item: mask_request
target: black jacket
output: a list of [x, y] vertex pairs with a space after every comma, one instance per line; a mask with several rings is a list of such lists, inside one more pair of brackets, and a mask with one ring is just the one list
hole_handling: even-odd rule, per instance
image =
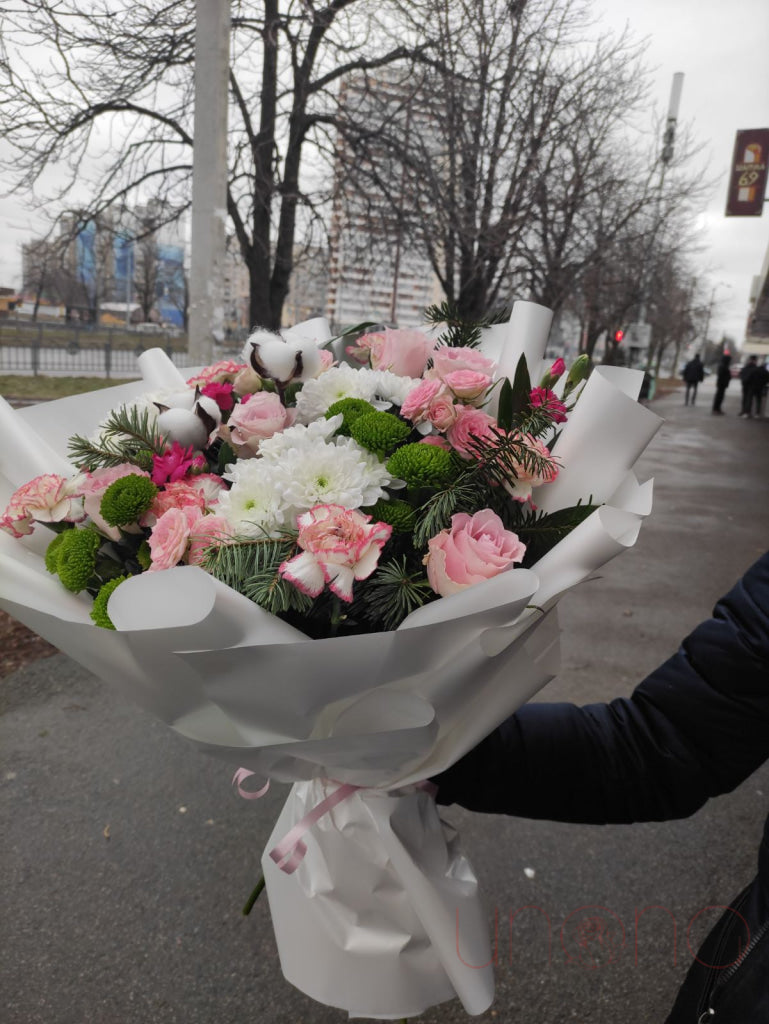
[[[709, 797], [733, 790], [769, 757], [769, 551], [716, 606], [712, 618], [702, 623], [685, 640], [677, 653], [652, 673], [636, 689], [631, 697], [583, 707], [566, 704], [527, 704], [456, 765], [437, 778], [439, 803], [455, 802], [476, 811], [580, 823], [625, 823], [686, 817], [700, 808]], [[698, 1024], [701, 1018], [717, 1024], [767, 1024], [769, 1020], [769, 817], [759, 851], [758, 876], [731, 904], [740, 914], [726, 912], [703, 946], [682, 987], [667, 1024]], [[733, 967], [713, 971], [702, 964], [727, 964], [734, 960]], [[740, 917], [748, 923], [750, 939]]]

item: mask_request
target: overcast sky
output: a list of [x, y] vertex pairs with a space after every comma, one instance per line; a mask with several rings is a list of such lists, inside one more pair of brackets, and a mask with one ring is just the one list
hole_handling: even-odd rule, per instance
[[[760, 217], [724, 217], [728, 171], [737, 129], [769, 127], [769, 2], [760, 0], [594, 0], [606, 28], [620, 29], [627, 23], [637, 38], [648, 38], [647, 63], [654, 68], [654, 97], [661, 112], [666, 111], [674, 72], [685, 74], [679, 119], [691, 126], [697, 140], [704, 144], [709, 176], [719, 180], [711, 201], [699, 222], [705, 250], [700, 258], [703, 279], [707, 279], [706, 295], [714, 299], [710, 336], [715, 338], [725, 331], [742, 340], [752, 277], [759, 273], [769, 244], [769, 209]], [[41, 221], [21, 200], [0, 197], [0, 286], [21, 286], [21, 244], [40, 231]]]

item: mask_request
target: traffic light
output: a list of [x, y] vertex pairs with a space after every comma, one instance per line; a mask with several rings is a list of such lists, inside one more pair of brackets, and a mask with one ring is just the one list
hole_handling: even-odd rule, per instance
[[624, 337], [625, 332], [621, 329], [619, 329], [614, 332], [614, 342], [617, 344], [621, 343]]

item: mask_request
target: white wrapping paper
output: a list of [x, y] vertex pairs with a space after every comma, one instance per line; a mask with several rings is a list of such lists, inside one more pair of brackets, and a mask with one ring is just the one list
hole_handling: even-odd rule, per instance
[[[417, 785], [455, 762], [553, 677], [558, 667], [558, 626], [554, 606], [561, 595], [634, 543], [651, 503], [651, 482], [639, 486], [631, 469], [661, 421], [631, 398], [634, 378], [594, 373], [555, 449], [564, 466], [557, 481], [534, 494], [537, 505], [550, 511], [589, 497], [605, 503], [531, 570], [515, 569], [416, 611], [395, 632], [313, 641], [193, 566], [140, 575], [119, 586], [109, 604], [116, 632], [96, 628], [88, 619], [89, 600], [66, 593], [43, 568], [44, 528], [20, 542], [0, 533], [0, 605], [154, 714], [204, 752], [293, 786], [262, 862], [283, 972], [301, 990], [354, 1016], [401, 1018], [458, 995], [469, 1014], [482, 1013], [494, 1000], [491, 970], [489, 940], [475, 876], [429, 794]], [[158, 349], [141, 357], [145, 381], [14, 412], [0, 402], [0, 489], [3, 498], [38, 472], [71, 472], [65, 458], [66, 439], [73, 433], [89, 434], [113, 406], [150, 388], [177, 387], [185, 379]], [[537, 366], [549, 331], [549, 311], [520, 302], [502, 336], [502, 365], [512, 374], [521, 353]], [[307, 853], [293, 874], [283, 873], [268, 855], [271, 848], [341, 783], [359, 787], [304, 834]], [[329, 339], [323, 322], [296, 328], [321, 345]], [[461, 918], [461, 957], [457, 952], [457, 918]]]

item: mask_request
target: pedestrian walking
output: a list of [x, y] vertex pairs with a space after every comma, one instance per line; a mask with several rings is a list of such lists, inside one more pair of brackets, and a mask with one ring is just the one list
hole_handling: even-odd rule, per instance
[[756, 355], [751, 355], [746, 363], [742, 368], [740, 372], [740, 379], [742, 387], [742, 403], [740, 415], [741, 418], [751, 418], [751, 410], [753, 402], [754, 386], [754, 378], [758, 370]]
[[696, 400], [697, 388], [698, 383], [704, 379], [704, 368], [698, 353], [685, 365], [682, 376], [686, 386], [685, 399], [685, 405], [694, 405]]
[[766, 398], [767, 385], [769, 385], [769, 371], [766, 362], [757, 367], [751, 378], [750, 382], [751, 400], [749, 404], [749, 411], [750, 415], [759, 418], [763, 415], [765, 396]]
[[[473, 811], [577, 823], [602, 824], [665, 820], [688, 817], [711, 797], [731, 791], [769, 758], [769, 555], [767, 551], [716, 606], [712, 618], [703, 622], [684, 640], [678, 652], [650, 674], [629, 697], [583, 707], [567, 704], [527, 704], [449, 770], [436, 777], [439, 804], [457, 803]], [[692, 1024], [711, 1020], [728, 1024], [765, 1024], [769, 1019], [769, 817], [758, 852], [758, 875], [731, 903], [703, 943], [688, 973], [666, 1024]]]
[[716, 391], [713, 403], [712, 410], [713, 414], [723, 414], [722, 405], [725, 392], [729, 385], [731, 378], [731, 372], [730, 368], [731, 360], [731, 355], [725, 353], [722, 356], [717, 371], [716, 386]]

